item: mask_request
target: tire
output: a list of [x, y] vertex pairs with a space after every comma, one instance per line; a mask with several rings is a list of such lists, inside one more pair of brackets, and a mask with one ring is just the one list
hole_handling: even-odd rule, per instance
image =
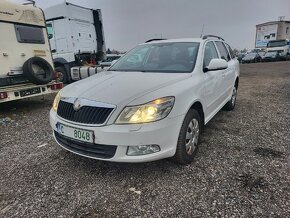
[[44, 59], [39, 57], [32, 57], [25, 62], [23, 66], [23, 72], [27, 79], [31, 82], [38, 85], [42, 85], [51, 82], [53, 74], [53, 69], [51, 65]]
[[237, 94], [237, 88], [238, 87], [234, 86], [232, 96], [230, 100], [228, 101], [224, 107], [225, 110], [229, 111], [234, 110], [236, 104]]
[[68, 75], [64, 67], [58, 66], [60, 67], [56, 67], [55, 70], [57, 72], [58, 72], [60, 77], [59, 77], [58, 81], [64, 83], [64, 84], [68, 84]]
[[196, 110], [192, 109], [190, 109], [186, 116], [181, 127], [181, 128], [178, 139], [176, 151], [175, 155], [173, 158], [174, 161], [178, 163], [183, 165], [190, 164], [194, 159], [198, 150], [198, 144], [202, 127], [202, 124], [201, 119], [199, 114]]

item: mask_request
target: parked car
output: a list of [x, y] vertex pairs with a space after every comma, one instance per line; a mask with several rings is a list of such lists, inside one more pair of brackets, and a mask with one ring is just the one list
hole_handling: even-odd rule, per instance
[[262, 51], [258, 52], [258, 53], [261, 58], [261, 62], [263, 58], [266, 53], [265, 51]]
[[262, 58], [261, 57], [258, 53], [255, 52], [247, 54], [244, 58], [243, 57], [241, 63], [254, 63], [261, 62]]
[[54, 136], [58, 144], [65, 149], [76, 154], [90, 158], [118, 162], [146, 162], [171, 157], [180, 164], [187, 164], [193, 161], [198, 149], [200, 135], [204, 125], [208, 123], [221, 108], [231, 110], [235, 109], [239, 79], [239, 64], [231, 53], [228, 45], [219, 37], [205, 36], [201, 39], [183, 39], [152, 41], [138, 46], [123, 56], [109, 69], [90, 77], [67, 86], [56, 96], [50, 114], [50, 122]]
[[247, 55], [243, 53], [239, 53], [241, 54], [238, 54], [237, 60], [241, 63], [243, 58]]
[[271, 51], [267, 52], [264, 56], [262, 60], [262, 62], [267, 62], [276, 61], [280, 60], [279, 53], [276, 51]]
[[114, 54], [108, 54], [106, 55], [106, 59], [104, 59], [104, 60], [100, 62], [101, 67], [110, 67], [112, 63], [114, 60], [118, 60], [122, 55]]

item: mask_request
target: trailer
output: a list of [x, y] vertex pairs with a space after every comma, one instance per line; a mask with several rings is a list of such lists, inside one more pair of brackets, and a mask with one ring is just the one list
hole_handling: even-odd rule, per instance
[[[45, 10], [46, 24], [49, 36], [53, 58], [53, 61], [64, 83], [69, 83], [75, 80], [81, 79], [81, 72], [85, 71], [87, 72], [86, 77], [90, 75], [89, 72], [96, 73], [102, 69], [98, 69], [97, 63], [105, 58], [106, 51], [101, 10], [99, 9], [91, 9], [69, 3], [64, 1]], [[77, 72], [79, 76], [75, 76]]]
[[23, 5], [10, 2], [6, 0], [2, 0], [0, 3], [0, 103], [53, 93], [56, 92], [63, 87], [63, 84], [55, 81], [53, 81], [54, 73], [54, 69], [44, 17], [42, 10], [32, 5]]

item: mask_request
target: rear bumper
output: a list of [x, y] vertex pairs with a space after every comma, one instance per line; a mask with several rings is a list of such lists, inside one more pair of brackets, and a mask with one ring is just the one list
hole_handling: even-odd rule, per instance
[[51, 86], [53, 85], [60, 84], [62, 83], [51, 83], [43, 85], [36, 85], [31, 83], [27, 83], [25, 84], [14, 85], [12, 86], [0, 87], [0, 93], [7, 93], [8, 97], [5, 99], [0, 99], [0, 103], [1, 103], [18, 100], [27, 98], [50, 94], [54, 93], [60, 90], [53, 90]]

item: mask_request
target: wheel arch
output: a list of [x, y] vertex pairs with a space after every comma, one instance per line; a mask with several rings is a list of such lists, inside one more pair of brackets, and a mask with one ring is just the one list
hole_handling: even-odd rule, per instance
[[205, 124], [205, 120], [204, 109], [202, 103], [199, 101], [194, 102], [191, 106], [190, 109], [194, 109], [199, 113], [202, 123], [202, 130]]
[[235, 86], [237, 90], [239, 86], [239, 77], [237, 77], [235, 81]]
[[65, 67], [66, 63], [67, 64], [69, 63], [63, 58], [55, 58], [57, 59], [53, 59], [53, 64], [54, 62], [55, 67]]

